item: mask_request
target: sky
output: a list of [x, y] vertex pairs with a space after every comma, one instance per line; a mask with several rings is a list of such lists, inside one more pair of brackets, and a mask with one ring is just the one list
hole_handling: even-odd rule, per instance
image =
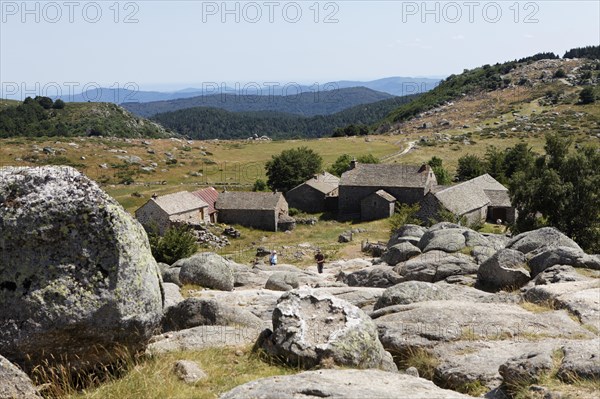
[[32, 90], [57, 90], [79, 92], [94, 86], [166, 91], [224, 82], [229, 84], [255, 82], [261, 85], [276, 83], [283, 86], [289, 83], [318, 84], [339, 80], [370, 80], [392, 76], [428, 76], [441, 77], [486, 64], [506, 61], [548, 51], [563, 55], [569, 48], [600, 44], [600, 1], [458, 1], [454, 2], [390, 1], [230, 1], [47, 1], [29, 2], [0, 0], [0, 97], [9, 90], [21, 95]]

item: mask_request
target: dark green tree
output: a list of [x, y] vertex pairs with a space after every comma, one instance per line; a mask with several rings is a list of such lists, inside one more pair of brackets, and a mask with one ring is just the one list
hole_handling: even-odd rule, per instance
[[34, 99], [34, 100], [38, 102], [44, 109], [48, 109], [52, 108], [53, 104], [53, 103], [52, 99], [48, 97], [39, 96]]
[[504, 174], [508, 180], [516, 173], [520, 171], [526, 171], [530, 169], [534, 163], [535, 157], [530, 147], [528, 147], [526, 143], [520, 143], [512, 147], [508, 148], [505, 152], [504, 157]]
[[176, 226], [168, 229], [162, 237], [158, 235], [156, 227], [151, 227], [148, 235], [152, 253], [154, 257], [158, 262], [162, 262], [170, 265], [174, 263], [178, 260], [192, 256], [198, 249], [196, 239], [187, 226]]
[[265, 181], [261, 179], [257, 179], [254, 184], [253, 187], [252, 191], [257, 192], [261, 192], [268, 191], [268, 186], [266, 182]]
[[332, 174], [337, 176], [341, 176], [344, 172], [350, 169], [350, 164], [353, 158], [348, 154], [344, 154], [339, 156], [333, 164], [328, 168], [328, 172]]
[[[328, 172], [337, 176], [341, 176], [346, 171], [350, 170], [350, 163], [354, 158], [348, 154], [344, 154], [339, 156], [333, 164], [328, 168]], [[361, 155], [356, 158], [357, 162], [365, 164], [375, 164], [380, 163], [379, 159], [371, 154], [367, 154], [365, 155]]]
[[65, 102], [63, 100], [59, 99], [57, 99], [52, 106], [53, 109], [64, 109], [65, 105]]
[[360, 155], [356, 158], [358, 163], [367, 164], [378, 164], [380, 163], [380, 159], [376, 157], [371, 154], [362, 154], [364, 155]]
[[484, 156], [486, 172], [501, 183], [505, 183], [507, 179], [506, 180], [505, 173], [505, 152], [501, 151], [495, 146], [489, 146], [486, 150], [486, 152]]
[[273, 190], [281, 191], [285, 192], [309, 179], [316, 174], [322, 171], [322, 160], [321, 156], [312, 150], [306, 147], [301, 147], [294, 149], [284, 150], [281, 154], [274, 156], [267, 162], [265, 166], [268, 179], [267, 184]]
[[430, 165], [436, 177], [437, 183], [441, 185], [450, 185], [452, 181], [451, 176], [447, 169], [444, 168], [442, 159], [436, 156], [434, 156], [428, 161], [428, 165]]
[[483, 161], [479, 157], [475, 155], [468, 154], [463, 156], [458, 159], [458, 167], [456, 175], [456, 179], [459, 181], [464, 181], [472, 179], [481, 175], [485, 173], [485, 166]]
[[590, 104], [595, 102], [596, 98], [594, 90], [592, 87], [586, 87], [581, 91], [579, 95], [580, 103], [583, 104]]
[[568, 153], [567, 139], [552, 135], [548, 135], [546, 147], [547, 154], [538, 158], [531, 169], [515, 173], [509, 187], [513, 205], [517, 208], [519, 215], [516, 226], [516, 231], [525, 231], [547, 225], [556, 227], [579, 243], [586, 251], [600, 252], [600, 154], [595, 148], [589, 147], [579, 148], [575, 154]]

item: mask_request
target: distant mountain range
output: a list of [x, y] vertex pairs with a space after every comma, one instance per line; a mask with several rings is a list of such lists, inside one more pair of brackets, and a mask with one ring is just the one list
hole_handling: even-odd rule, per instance
[[371, 81], [337, 81], [311, 85], [300, 85], [292, 83], [278, 86], [256, 83], [234, 86], [225, 86], [215, 83], [206, 83], [200, 88], [193, 87], [171, 92], [135, 90], [131, 88], [123, 88], [115, 89], [107, 88], [93, 89], [74, 96], [60, 96], [62, 100], [68, 102], [111, 102], [116, 104], [138, 102], [143, 103], [161, 101], [166, 101], [218, 94], [267, 96], [272, 95], [289, 95], [306, 92], [328, 91], [346, 88], [363, 87], [395, 96], [400, 96], [420, 93], [431, 90], [439, 83], [440, 79], [432, 78], [389, 77]]

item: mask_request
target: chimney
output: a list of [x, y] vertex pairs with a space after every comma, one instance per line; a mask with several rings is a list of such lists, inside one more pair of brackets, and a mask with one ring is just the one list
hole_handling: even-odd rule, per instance
[[418, 172], [419, 173], [421, 173], [427, 170], [427, 164], [423, 163]]
[[351, 170], [356, 168], [357, 164], [358, 166], [358, 160], [357, 162], [356, 158], [352, 158], [354, 159], [350, 162], [350, 168]]

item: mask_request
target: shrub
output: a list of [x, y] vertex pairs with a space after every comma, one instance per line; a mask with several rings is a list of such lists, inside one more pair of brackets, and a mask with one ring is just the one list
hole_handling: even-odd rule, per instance
[[554, 77], [555, 78], [565, 78], [566, 76], [565, 70], [559, 69], [555, 72]]
[[156, 260], [170, 265], [181, 259], [192, 256], [198, 249], [195, 237], [187, 226], [177, 226], [169, 228], [161, 238], [157, 231], [156, 226], [152, 226], [149, 230], [148, 235], [151, 248], [152, 254]]
[[596, 101], [596, 97], [594, 91], [592, 87], [586, 87], [580, 92], [579, 97], [581, 104], [590, 104], [595, 102]]
[[460, 217], [460, 216], [455, 214], [451, 211], [444, 208], [438, 210], [436, 217], [429, 220], [429, 223], [432, 225], [441, 222], [447, 222], [454, 223], [458, 224], [462, 226], [467, 226], [467, 220], [465, 216]]
[[419, 225], [423, 222], [416, 216], [420, 209], [420, 204], [409, 205], [405, 204], [400, 205], [396, 205], [395, 213], [390, 217], [389, 222], [392, 233], [399, 228], [406, 224], [415, 224]]
[[264, 180], [260, 179], [257, 179], [254, 183], [252, 190], [252, 191], [257, 192], [264, 192], [269, 190], [267, 184]]

